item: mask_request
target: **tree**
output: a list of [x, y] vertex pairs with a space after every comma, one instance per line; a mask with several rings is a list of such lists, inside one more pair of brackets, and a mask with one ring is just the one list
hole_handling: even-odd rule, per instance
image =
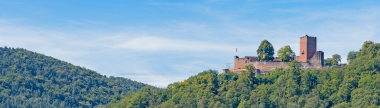
[[288, 61], [293, 60], [295, 54], [292, 50], [289, 45], [287, 45], [285, 46], [280, 48], [277, 53], [280, 60], [283, 61]]
[[347, 56], [347, 61], [349, 62], [357, 58], [357, 56], [359, 52], [357, 51], [350, 51]]
[[334, 54], [332, 58], [333, 60], [332, 65], [339, 65], [337, 64], [341, 62], [341, 56], [338, 54]]
[[365, 41], [363, 45], [362, 44], [362, 48], [368, 48], [370, 45], [375, 44], [374, 42], [369, 40], [370, 41]]
[[326, 58], [324, 61], [324, 65], [332, 65], [333, 59], [331, 58]]
[[274, 49], [272, 45], [269, 41], [265, 40], [263, 40], [257, 50], [257, 53], [260, 58], [263, 58], [264, 61], [267, 57], [269, 60], [273, 60], [274, 59], [273, 54], [274, 56]]
[[298, 61], [294, 60], [289, 63], [288, 64], [289, 67], [297, 68], [301, 67], [301, 65]]
[[255, 71], [255, 67], [251, 64], [247, 65], [246, 64], [245, 69], [249, 72], [254, 72]]
[[256, 73], [255, 72], [255, 67], [251, 64], [247, 65], [246, 64], [245, 68], [247, 71], [248, 72], [250, 73], [248, 74], [258, 74]]

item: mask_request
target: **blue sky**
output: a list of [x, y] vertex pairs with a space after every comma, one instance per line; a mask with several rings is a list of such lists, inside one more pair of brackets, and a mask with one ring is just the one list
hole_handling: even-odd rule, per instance
[[359, 50], [363, 42], [367, 40], [379, 42], [380, 38], [380, 1], [376, 0], [359, 1], [349, 0], [313, 0], [294, 0], [282, 1], [268, 0], [264, 1], [252, 0], [241, 1], [231, 0], [201, 0], [177, 1], [161, 0], [149, 1], [137, 0], [110, 2], [87, 0], [67, 0], [63, 1], [49, 0], [32, 1], [28, 0], [0, 0], [0, 46], [17, 47], [26, 49], [50, 56], [81, 66], [91, 69], [108, 76], [119, 76], [154, 85], [163, 87], [173, 82], [184, 80], [204, 70], [213, 69], [220, 72], [222, 68], [226, 68], [226, 63], [233, 63], [233, 57], [235, 53], [235, 48], [239, 49], [238, 56], [256, 56], [256, 50], [261, 41], [266, 39], [273, 44], [276, 51], [284, 45], [290, 45], [295, 53], [299, 55], [299, 37], [306, 35], [316, 36], [318, 40], [317, 49], [325, 52], [325, 58], [337, 54], [342, 55], [342, 62], [346, 62], [347, 52], [354, 50]]

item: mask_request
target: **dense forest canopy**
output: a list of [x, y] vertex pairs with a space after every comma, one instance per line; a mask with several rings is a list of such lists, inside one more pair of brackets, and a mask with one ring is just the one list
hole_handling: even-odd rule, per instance
[[54, 58], [33, 52], [18, 48], [14, 48], [0, 47], [0, 101], [0, 108], [21, 107], [51, 108], [58, 107], [92, 107], [104, 105], [110, 102], [112, 99], [116, 100], [119, 98], [138, 91], [142, 87], [146, 86], [146, 84], [119, 77], [114, 77], [112, 76], [108, 78], [94, 71], [77, 66], [71, 64]]
[[279, 68], [273, 71], [269, 72], [263, 76], [254, 77], [254, 73], [248, 72], [243, 72], [239, 74], [230, 73], [220, 74], [213, 70], [208, 70], [191, 77], [184, 81], [172, 83], [166, 89], [158, 89], [150, 87], [145, 87], [136, 93], [119, 101], [115, 101], [105, 107], [132, 108], [179, 108], [177, 107], [193, 108], [197, 107], [204, 108], [220, 108], [218, 107], [234, 108], [315, 108], [319, 107], [346, 108], [350, 107], [355, 108], [379, 107], [380, 103], [380, 44], [369, 41], [366, 41], [356, 55], [351, 55], [350, 63], [345, 68], [332, 68], [305, 70], [299, 68], [299, 63], [292, 61], [289, 68]]

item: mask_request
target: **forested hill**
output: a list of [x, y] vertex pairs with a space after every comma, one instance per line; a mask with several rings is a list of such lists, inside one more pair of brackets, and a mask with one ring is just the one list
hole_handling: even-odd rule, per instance
[[211, 70], [205, 71], [184, 81], [171, 84], [165, 89], [157, 89], [146, 87], [142, 88], [139, 92], [116, 103], [111, 104], [107, 107], [131, 108], [139, 107], [160, 108], [175, 108], [179, 107], [192, 108], [246, 108], [316, 108], [320, 107], [347, 108], [351, 107], [354, 108], [378, 108], [380, 104], [380, 44], [368, 41], [363, 44], [362, 48], [358, 51], [350, 54], [350, 62], [345, 68], [331, 68], [308, 70], [303, 70], [299, 68], [299, 64], [293, 61], [288, 69], [277, 69], [260, 77], [254, 77], [254, 74], [249, 72], [242, 72], [242, 74], [235, 74], [231, 73], [225, 74], [219, 74], [215, 71]]
[[0, 67], [1, 72], [0, 79], [0, 108], [21, 107], [51, 108], [58, 107], [92, 107], [104, 105], [110, 102], [113, 98], [117, 100], [118, 96], [125, 96], [138, 91], [142, 87], [146, 86], [146, 84], [119, 77], [107, 77], [99, 74], [94, 71], [77, 66], [71, 64], [45, 55], [18, 48], [4, 48], [0, 47]]

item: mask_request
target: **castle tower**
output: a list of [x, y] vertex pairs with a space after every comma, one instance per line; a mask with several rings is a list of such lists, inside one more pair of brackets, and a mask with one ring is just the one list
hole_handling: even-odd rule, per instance
[[300, 51], [299, 62], [307, 62], [308, 59], [312, 58], [316, 51], [317, 47], [317, 39], [316, 37], [312, 37], [307, 35], [305, 36], [300, 37]]

